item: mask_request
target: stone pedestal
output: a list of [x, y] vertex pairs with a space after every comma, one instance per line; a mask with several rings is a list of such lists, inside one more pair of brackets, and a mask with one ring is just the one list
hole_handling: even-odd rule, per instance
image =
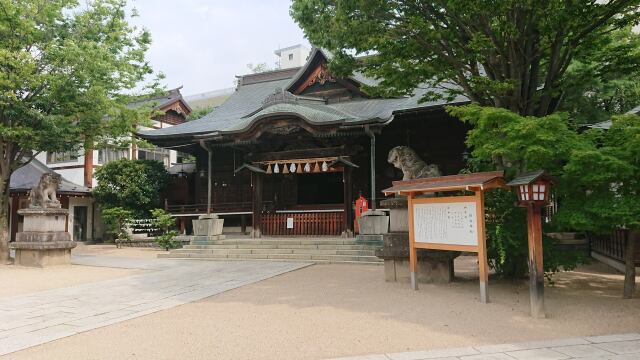
[[[385, 272], [385, 282], [410, 282], [409, 263], [409, 243], [407, 199], [398, 197], [381, 201], [382, 206], [390, 209], [390, 232], [383, 235], [383, 247], [376, 251], [376, 256], [384, 260]], [[455, 251], [446, 251], [418, 249], [418, 283], [447, 283], [454, 280], [454, 259], [461, 254]]]
[[68, 210], [59, 208], [30, 208], [18, 210], [18, 213], [24, 217], [23, 231], [16, 234], [16, 241], [10, 244], [10, 247], [16, 251], [15, 264], [17, 265], [35, 267], [43, 267], [53, 265], [61, 265], [70, 264], [71, 249], [75, 247], [76, 243], [71, 240], [71, 235], [65, 231], [66, 219], [68, 215]]
[[209, 239], [213, 240], [218, 240], [222, 234], [223, 229], [224, 219], [220, 219], [217, 215], [211, 215], [202, 215], [196, 220], [192, 221], [193, 226], [194, 236], [211, 238]]
[[362, 214], [362, 216], [358, 219], [359, 233], [363, 235], [372, 235], [383, 234], [388, 233], [389, 229], [389, 216], [385, 212], [378, 210], [368, 210]]

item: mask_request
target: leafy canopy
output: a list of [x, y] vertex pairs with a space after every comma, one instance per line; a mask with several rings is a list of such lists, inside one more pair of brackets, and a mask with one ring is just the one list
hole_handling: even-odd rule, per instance
[[[558, 109], [566, 89], [567, 72], [576, 57], [597, 49], [610, 32], [638, 24], [639, 0], [578, 1], [498, 0], [446, 0], [432, 1], [398, 0], [293, 0], [291, 15], [303, 29], [310, 42], [333, 53], [331, 68], [337, 75], [346, 75], [357, 69], [381, 81], [377, 89], [368, 89], [373, 94], [409, 94], [419, 87], [434, 88], [425, 94], [428, 99], [446, 98], [450, 100], [457, 95], [464, 95], [473, 102], [486, 106], [505, 108], [519, 114], [543, 116], [552, 113]], [[632, 58], [635, 54], [619, 52], [620, 60]]]
[[119, 207], [131, 212], [137, 217], [149, 217], [150, 211], [161, 206], [161, 193], [167, 186], [169, 179], [168, 173], [161, 162], [150, 160], [136, 160], [120, 159], [106, 164], [98, 169], [95, 174], [98, 184], [92, 192], [99, 205], [104, 209]]
[[134, 89], [152, 71], [144, 57], [151, 40], [148, 32], [129, 25], [125, 14], [126, 0], [97, 0], [85, 3], [69, 0], [42, 0], [22, 1], [0, 0], [0, 140], [3, 159], [10, 159], [9, 163], [0, 162], [0, 167], [8, 173], [20, 165], [24, 156], [30, 155], [32, 151], [63, 151], [75, 149], [88, 136], [98, 141], [103, 138], [128, 134], [148, 118], [137, 109], [130, 109], [126, 106], [129, 98], [122, 91]]

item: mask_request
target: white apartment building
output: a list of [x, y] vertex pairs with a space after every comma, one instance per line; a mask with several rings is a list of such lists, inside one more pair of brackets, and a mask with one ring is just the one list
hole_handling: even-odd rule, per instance
[[291, 46], [275, 50], [274, 52], [279, 58], [279, 68], [283, 69], [299, 67], [303, 66], [306, 62], [310, 53], [310, 49], [305, 46], [301, 44]]

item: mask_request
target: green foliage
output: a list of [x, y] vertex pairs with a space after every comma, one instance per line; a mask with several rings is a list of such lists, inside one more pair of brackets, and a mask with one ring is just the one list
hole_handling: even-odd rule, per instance
[[[448, 109], [451, 114], [472, 125], [467, 138], [467, 144], [472, 150], [471, 170], [478, 171], [500, 169], [505, 171], [507, 177], [513, 177], [524, 172], [544, 169], [561, 179], [565, 173], [565, 167], [573, 161], [574, 154], [588, 148], [585, 138], [573, 129], [566, 114], [553, 114], [541, 118], [521, 116], [504, 109], [486, 108], [474, 105], [460, 107], [452, 107]], [[490, 265], [501, 275], [507, 277], [520, 277], [526, 274], [528, 254], [526, 215], [524, 210], [516, 206], [516, 197], [513, 192], [506, 190], [497, 190], [486, 193], [487, 221], [487, 238], [488, 254]], [[586, 260], [577, 253], [558, 250], [553, 240], [545, 236], [543, 240], [545, 274], [549, 276], [560, 270], [570, 270]], [[560, 203], [557, 217], [572, 211], [564, 205], [568, 193], [576, 189], [573, 183], [558, 180], [554, 186], [556, 197]], [[552, 231], [559, 227], [558, 222], [543, 225], [543, 232]], [[585, 227], [567, 227], [572, 230], [585, 231]], [[583, 167], [580, 171], [589, 171]]]
[[119, 207], [113, 207], [111, 208], [106, 208], [102, 210], [102, 218], [108, 228], [110, 233], [114, 235], [116, 239], [122, 241], [131, 239], [127, 230], [127, 222], [133, 218], [133, 212], [129, 210]]
[[95, 174], [98, 184], [92, 192], [98, 204], [104, 209], [119, 207], [129, 210], [137, 217], [143, 218], [149, 215], [151, 210], [161, 205], [161, 193], [167, 185], [169, 180], [169, 175], [162, 163], [152, 160], [135, 160], [121, 159], [109, 163], [97, 169]]
[[210, 106], [198, 109], [197, 109], [193, 111], [187, 116], [186, 120], [188, 121], [200, 119], [210, 113], [214, 108], [213, 106]]
[[[93, 143], [112, 138], [125, 137], [148, 120], [148, 109], [134, 109], [127, 107], [131, 97], [123, 93], [133, 91], [152, 71], [144, 56], [151, 43], [150, 33], [127, 23], [126, 0], [94, 0], [81, 3], [75, 0], [36, 0], [24, 1], [0, 0], [0, 195], [0, 209], [7, 209], [9, 179], [13, 171], [28, 162], [40, 151], [59, 152], [77, 150], [84, 142], [90, 149]], [[0, 262], [8, 257], [6, 231], [0, 231]], [[5, 210], [0, 210], [0, 227], [7, 229], [7, 215]]]
[[559, 213], [556, 220], [559, 225], [569, 228], [577, 228], [598, 233], [607, 233], [620, 226], [635, 230], [640, 229], [640, 172], [640, 117], [636, 115], [621, 115], [613, 118], [613, 126], [608, 130], [591, 130], [583, 135], [585, 147], [574, 150], [563, 170], [562, 182], [566, 184], [563, 188], [566, 194], [562, 203], [565, 210]]
[[[494, 1], [466, 0], [430, 1], [384, 0], [294, 0], [291, 7], [291, 15], [304, 31], [311, 43], [332, 53], [331, 70], [338, 75], [347, 75], [356, 70], [381, 81], [378, 87], [366, 89], [373, 94], [409, 94], [419, 87], [436, 89], [425, 94], [425, 99], [452, 99], [457, 95], [463, 95], [480, 105], [505, 108], [520, 114], [543, 116], [554, 112], [558, 107], [567, 88], [567, 70], [577, 57], [582, 61], [598, 61], [597, 56], [590, 59], [586, 55], [598, 49], [613, 31], [638, 24], [638, 1], [593, 1], [589, 0], [567, 1], [508, 0]], [[619, 51], [615, 62], [608, 63], [613, 67], [637, 61], [635, 53]], [[613, 74], [610, 69], [592, 72], [594, 76]]]
[[560, 105], [560, 110], [569, 112], [571, 117], [579, 124], [592, 123], [609, 120], [611, 115], [624, 113], [640, 104], [640, 35], [628, 27], [607, 34], [599, 38], [598, 44], [576, 55], [574, 62], [568, 67], [565, 83], [564, 101]]
[[173, 240], [178, 233], [178, 232], [172, 228], [175, 227], [175, 219], [168, 213], [164, 210], [159, 208], [151, 211], [153, 218], [154, 218], [153, 223], [156, 226], [161, 229], [162, 233], [156, 237], [156, 241], [161, 248], [168, 250], [173, 248], [177, 248], [181, 242]]

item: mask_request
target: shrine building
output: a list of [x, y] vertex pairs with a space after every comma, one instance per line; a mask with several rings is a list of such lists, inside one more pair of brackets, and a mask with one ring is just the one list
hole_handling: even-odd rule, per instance
[[[466, 150], [464, 141], [468, 127], [446, 113], [444, 106], [469, 103], [462, 96], [449, 103], [445, 100], [420, 102], [427, 89], [416, 89], [413, 96], [390, 98], [371, 97], [366, 93], [366, 86], [375, 85], [377, 81], [358, 73], [346, 78], [334, 77], [327, 69], [328, 56], [319, 49], [313, 49], [304, 66], [239, 76], [236, 90], [225, 102], [203, 118], [166, 128], [140, 131], [139, 136], [160, 147], [195, 155], [195, 166], [186, 166], [190, 171], [179, 171], [166, 201], [165, 208], [180, 220], [181, 230], [190, 234], [191, 220], [208, 211], [225, 218], [225, 226], [251, 227], [253, 236], [288, 235], [352, 235], [354, 226], [353, 202], [361, 194], [375, 206], [383, 196], [381, 190], [391, 186], [391, 181], [402, 179], [402, 172], [389, 163], [386, 156], [393, 147], [403, 145], [412, 148], [426, 163], [437, 165], [443, 175], [456, 174], [464, 167]], [[292, 218], [296, 226], [290, 227], [286, 222]]]

